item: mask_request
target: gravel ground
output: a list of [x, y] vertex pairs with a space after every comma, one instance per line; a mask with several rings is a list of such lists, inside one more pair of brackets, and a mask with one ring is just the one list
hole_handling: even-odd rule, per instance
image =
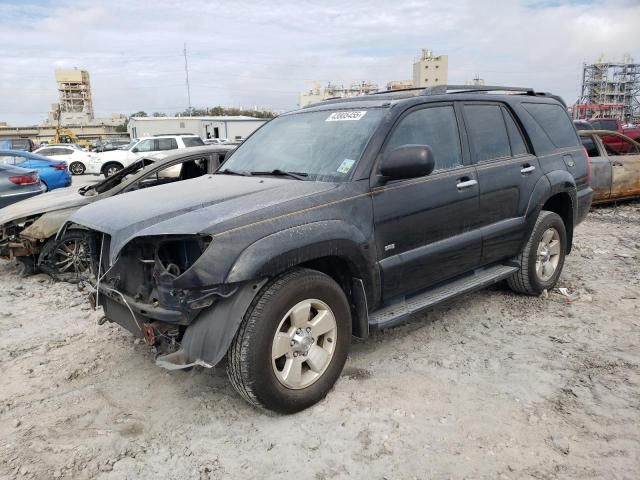
[[153, 366], [153, 353], [116, 325], [96, 326], [97, 314], [89, 309], [85, 293], [73, 285], [51, 282], [43, 275], [19, 279], [9, 263], [0, 263], [0, 364], [0, 478], [157, 479], [193, 478], [410, 479], [444, 478], [633, 479], [640, 478], [640, 202], [595, 209], [577, 231], [574, 252], [567, 260], [559, 288], [539, 298], [514, 295], [502, 285], [466, 296], [405, 324], [354, 344], [342, 378], [323, 402], [293, 417], [269, 415], [251, 408], [231, 389], [223, 369], [168, 372]]

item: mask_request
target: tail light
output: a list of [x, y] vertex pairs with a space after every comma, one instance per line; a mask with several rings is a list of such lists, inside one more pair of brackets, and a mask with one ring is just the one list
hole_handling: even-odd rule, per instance
[[17, 185], [28, 185], [39, 184], [40, 182], [39, 178], [37, 173], [32, 173], [34, 174], [13, 176], [9, 177], [9, 181]]
[[67, 168], [67, 167], [66, 163], [58, 163], [60, 164], [55, 164], [51, 165], [51, 167], [57, 170], [66, 170]]
[[591, 173], [590, 158], [587, 151], [585, 147], [583, 145], [582, 149], [586, 160], [586, 164], [587, 182], [590, 183], [591, 181]]

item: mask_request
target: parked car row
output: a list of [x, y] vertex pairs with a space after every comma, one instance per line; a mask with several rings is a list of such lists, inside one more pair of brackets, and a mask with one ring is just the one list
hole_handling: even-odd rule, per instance
[[[170, 370], [214, 366], [226, 358], [228, 377], [239, 394], [254, 406], [285, 413], [299, 412], [324, 398], [340, 375], [348, 354], [352, 335], [364, 339], [374, 330], [390, 327], [427, 308], [503, 280], [516, 292], [535, 296], [555, 286], [572, 246], [575, 227], [585, 218], [594, 198], [627, 198], [632, 192], [622, 185], [620, 174], [633, 171], [638, 144], [617, 133], [588, 130], [578, 134], [559, 96], [511, 87], [442, 86], [431, 88], [329, 100], [280, 116], [265, 124], [234, 150], [219, 144], [186, 149], [196, 136], [159, 136], [134, 140], [125, 150], [102, 153], [95, 160], [106, 179], [92, 187], [27, 200], [0, 211], [0, 256], [20, 259], [24, 265], [60, 274], [86, 271], [96, 277], [89, 302], [104, 311], [104, 321], [117, 323], [157, 349], [156, 365]], [[609, 162], [609, 190], [591, 177], [603, 171]], [[606, 140], [606, 134], [627, 145], [616, 150]]]

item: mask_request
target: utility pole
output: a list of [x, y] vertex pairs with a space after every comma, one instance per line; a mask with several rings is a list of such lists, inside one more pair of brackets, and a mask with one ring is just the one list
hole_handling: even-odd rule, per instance
[[192, 109], [191, 102], [190, 90], [189, 75], [188, 68], [187, 51], [186, 42], [184, 45], [183, 55], [184, 53], [185, 67], [186, 81], [188, 100], [188, 115], [191, 116]]

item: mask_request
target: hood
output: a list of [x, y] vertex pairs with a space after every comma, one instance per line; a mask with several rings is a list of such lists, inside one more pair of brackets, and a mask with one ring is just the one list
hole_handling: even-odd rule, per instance
[[169, 235], [214, 234], [224, 230], [233, 221], [238, 221], [239, 217], [263, 211], [268, 215], [267, 209], [290, 202], [290, 207], [279, 208], [278, 214], [287, 213], [287, 208], [293, 211], [300, 207], [296, 200], [336, 188], [337, 184], [265, 177], [247, 177], [224, 175], [211, 175], [189, 180], [115, 196], [82, 208], [69, 219], [70, 223], [79, 224], [110, 235], [110, 258], [112, 263], [124, 245], [135, 237], [142, 236]]
[[78, 193], [78, 188], [74, 187], [59, 189], [26, 199], [1, 209], [0, 210], [0, 225], [20, 219], [53, 211], [60, 210], [72, 207], [78, 207], [84, 205], [92, 201], [97, 197], [84, 197]]

